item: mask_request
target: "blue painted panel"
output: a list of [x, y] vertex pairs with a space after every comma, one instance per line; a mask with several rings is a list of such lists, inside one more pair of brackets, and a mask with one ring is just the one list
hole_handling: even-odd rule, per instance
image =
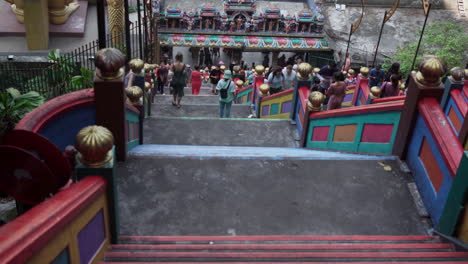
[[[412, 172], [419, 191], [422, 197], [423, 202], [430, 215], [434, 225], [438, 224], [440, 218], [452, 184], [453, 179], [431, 134], [422, 117], [419, 114], [415, 128], [409, 147], [407, 159], [408, 164]], [[419, 156], [422, 143], [424, 139], [426, 139], [443, 175], [443, 179], [438, 194], [435, 190], [423, 164]]]
[[68, 247], [64, 249], [63, 249], [61, 253], [50, 263], [52, 264], [66, 264], [70, 263], [68, 248]]
[[69, 111], [48, 122], [38, 133], [47, 138], [52, 142], [62, 151], [64, 151], [67, 145], [75, 145], [75, 138], [78, 132], [84, 127], [97, 124], [95, 117], [96, 113], [95, 106], [88, 106]]
[[467, 103], [468, 103], [468, 98], [463, 91], [461, 93]]
[[78, 240], [79, 253], [80, 257], [80, 264], [86, 264], [90, 262], [96, 254], [101, 247], [101, 246], [105, 241], [106, 236], [105, 231], [105, 227], [103, 210], [101, 209], [90, 221], [78, 234], [77, 240]]
[[452, 97], [449, 97], [449, 99], [444, 110], [444, 112], [451, 127], [457, 136], [459, 135], [459, 131], [457, 131], [453, 124], [451, 120], [448, 116], [451, 108], [453, 108], [460, 121], [463, 122], [464, 119], [459, 110]]
[[296, 106], [296, 119], [295, 117], [298, 133], [298, 135], [302, 135], [302, 127], [301, 118], [299, 116], [301, 113], [301, 109], [302, 109], [301, 105], [301, 101], [299, 100], [298, 100]]

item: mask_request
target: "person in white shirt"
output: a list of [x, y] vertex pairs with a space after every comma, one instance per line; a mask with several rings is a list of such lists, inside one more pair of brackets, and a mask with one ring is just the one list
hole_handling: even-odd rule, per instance
[[294, 88], [296, 83], [296, 71], [293, 70], [293, 66], [291, 65], [287, 65], [282, 71], [285, 81], [285, 85], [284, 89], [288, 90], [286, 89]]

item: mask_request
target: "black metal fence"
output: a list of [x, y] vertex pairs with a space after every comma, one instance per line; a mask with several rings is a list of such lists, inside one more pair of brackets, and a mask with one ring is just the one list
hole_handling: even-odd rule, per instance
[[[47, 59], [50, 61], [39, 63], [6, 61], [8, 62], [0, 62], [0, 93], [9, 87], [13, 87], [24, 93], [31, 91], [36, 91], [48, 99], [59, 96], [66, 93], [78, 90], [92, 87], [93, 81], [93, 73], [95, 69], [94, 61], [96, 52], [99, 50], [99, 42], [96, 40], [82, 46], [67, 52], [63, 52], [57, 57], [52, 56]], [[130, 50], [131, 58], [139, 58], [149, 62], [152, 57], [152, 43], [150, 43], [150, 32], [145, 32], [148, 26], [143, 28], [143, 24], [137, 21], [130, 24]], [[126, 38], [125, 32], [120, 34], [108, 34], [106, 37], [106, 47], [112, 47], [121, 50], [124, 55], [127, 55]]]

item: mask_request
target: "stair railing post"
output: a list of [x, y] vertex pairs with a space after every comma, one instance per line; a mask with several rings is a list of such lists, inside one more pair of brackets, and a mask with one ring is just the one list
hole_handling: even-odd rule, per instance
[[257, 112], [257, 117], [260, 118], [261, 118], [262, 110], [262, 104], [261, 102], [263, 97], [270, 95], [269, 90], [270, 92], [270, 86], [266, 83], [265, 83], [261, 85], [260, 84], [258, 97]]
[[96, 124], [106, 127], [112, 132], [115, 141], [117, 161], [125, 161], [126, 157], [126, 142], [125, 129], [126, 125], [125, 110], [124, 75], [125, 56], [117, 49], [113, 48], [106, 48], [97, 52], [95, 58], [95, 63], [96, 69], [94, 79], [94, 88], [96, 112]]
[[406, 159], [407, 152], [418, 114], [418, 103], [422, 98], [429, 97], [436, 98], [438, 102], [442, 97], [444, 90], [443, 84], [441, 83], [440, 78], [448, 70], [445, 62], [439, 58], [434, 56], [425, 56], [418, 65], [419, 72], [413, 73], [409, 76], [409, 82], [408, 91], [405, 100], [404, 107], [401, 114], [394, 146], [393, 147], [392, 153], [397, 156], [402, 160]]
[[130, 86], [125, 89], [125, 93], [127, 97], [128, 98], [127, 103], [132, 105], [139, 110], [139, 145], [143, 144], [143, 124], [145, 116], [145, 110], [144, 99], [145, 101], [144, 89], [142, 89], [138, 86]]
[[454, 67], [456, 68], [452, 68], [450, 72], [450, 76], [446, 79], [444, 86], [445, 88], [440, 105], [443, 110], [446, 106], [450, 97], [450, 94], [452, 90], [457, 90], [462, 91], [464, 86], [463, 78], [464, 72], [462, 71], [464, 70], [459, 67]]
[[377, 86], [375, 86], [370, 88], [370, 92], [369, 92], [367, 104], [372, 104], [372, 101], [375, 99], [380, 98], [381, 93], [381, 89]]
[[312, 85], [312, 79], [309, 72], [306, 77], [307, 78], [303, 78], [300, 72], [300, 65], [304, 64], [303, 67], [306, 67], [308, 64], [310, 67], [310, 69], [312, 69], [309, 63], [302, 63], [300, 64], [298, 68], [298, 74], [297, 72], [296, 79], [297, 79], [293, 94], [293, 100], [292, 109], [290, 115], [290, 119], [295, 123], [296, 114], [296, 110], [299, 98], [298, 93], [300, 87], [306, 87], [310, 89]]
[[307, 141], [308, 129], [310, 122], [310, 114], [315, 112], [319, 112], [321, 111], [323, 106], [323, 102], [325, 101], [325, 95], [320, 92], [316, 91], [313, 91], [315, 92], [310, 93], [308, 99], [305, 117], [304, 118], [304, 124], [300, 141], [300, 146], [302, 147], [306, 147]]
[[78, 152], [76, 159], [76, 176], [78, 181], [90, 175], [99, 175], [103, 177], [107, 180], [106, 194], [109, 212], [110, 231], [111, 235], [110, 239], [112, 244], [118, 244], [119, 228], [118, 197], [117, 186], [116, 182], [114, 137], [110, 130], [105, 127], [96, 125], [86, 127], [80, 130], [76, 137], [76, 148]]

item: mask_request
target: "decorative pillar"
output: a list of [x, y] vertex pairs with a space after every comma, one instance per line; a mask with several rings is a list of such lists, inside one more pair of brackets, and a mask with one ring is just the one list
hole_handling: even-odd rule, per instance
[[361, 88], [361, 83], [368, 83], [368, 75], [370, 71], [368, 67], [361, 67], [360, 70], [360, 72], [357, 77], [356, 86], [353, 96], [352, 102], [352, 106], [356, 106], [357, 102], [359, 99], [359, 91]]
[[108, 5], [108, 9], [109, 31], [111, 33], [112, 45], [124, 45], [124, 11], [125, 13], [124, 6], [124, 0], [107, 0]]
[[422, 98], [429, 97], [436, 98], [439, 102], [444, 92], [443, 84], [441, 82], [441, 78], [447, 70], [447, 64], [441, 59], [435, 56], [424, 56], [418, 66], [419, 72], [410, 75], [409, 80], [410, 80], [403, 110], [401, 114], [400, 120], [394, 146], [393, 147], [392, 154], [399, 156], [400, 159], [405, 160], [410, 139], [414, 129], [418, 113], [418, 103]]
[[95, 60], [96, 71], [94, 79], [94, 87], [96, 111], [96, 124], [101, 125], [109, 129], [112, 133], [115, 140], [117, 160], [122, 161], [126, 160], [126, 146], [125, 127], [126, 123], [125, 108], [124, 79], [124, 71], [123, 67], [125, 63], [125, 57], [118, 49], [112, 48], [108, 48], [100, 50], [96, 53]]
[[258, 113], [260, 112], [258, 110], [260, 102], [258, 99], [259, 97], [258, 92], [259, 94], [259, 87], [257, 87], [257, 84], [261, 83], [263, 84], [265, 77], [264, 78], [265, 67], [262, 65], [258, 65], [256, 66], [255, 67], [255, 71], [256, 75], [254, 79], [254, 86], [252, 90], [252, 103], [251, 108], [252, 106], [252, 112], [258, 117], [259, 117]]
[[450, 76], [446, 79], [444, 93], [440, 104], [443, 110], [446, 106], [450, 97], [450, 92], [453, 90], [458, 90], [462, 91], [463, 89], [464, 84], [463, 80], [464, 74], [463, 69], [459, 67], [454, 67], [456, 68], [452, 68], [450, 72]]
[[75, 0], [50, 0], [48, 1], [49, 13], [49, 19], [50, 23], [55, 24], [65, 24], [71, 14], [79, 8], [79, 3]]
[[377, 86], [373, 86], [370, 90], [370, 92], [368, 98], [367, 104], [371, 104], [373, 99], [381, 98], [380, 97], [381, 93], [381, 89]]
[[[23, 13], [25, 27], [27, 44], [29, 50], [44, 50], [48, 49], [49, 33], [49, 17], [47, 4], [47, 0], [24, 0], [24, 15]], [[18, 18], [18, 14], [14, 11]], [[22, 1], [18, 1], [19, 4]], [[15, 10], [19, 12], [19, 9]]]
[[136, 86], [133, 86], [125, 88], [125, 93], [127, 97], [127, 103], [132, 105], [137, 108], [140, 112], [139, 119], [139, 144], [143, 144], [143, 121], [145, 116], [144, 101], [143, 103], [144, 97], [144, 93], [142, 89], [140, 87]]
[[78, 154], [76, 157], [76, 170], [77, 180], [80, 180], [89, 175], [99, 175], [105, 178], [108, 182], [108, 186], [106, 192], [107, 199], [109, 204], [109, 210], [111, 241], [113, 244], [118, 242], [119, 231], [118, 196], [116, 179], [114, 145], [114, 138], [110, 130], [102, 126], [95, 126], [86, 127], [80, 130], [76, 137], [76, 147]]
[[295, 122], [296, 115], [297, 101], [299, 97], [298, 95], [298, 91], [299, 87], [306, 87], [310, 89], [312, 85], [311, 81], [311, 77], [312, 67], [309, 63], [302, 63], [298, 66], [297, 79], [296, 84], [294, 88], [292, 109], [290, 115], [290, 119], [292, 120], [291, 124], [296, 124]]
[[261, 84], [259, 88], [259, 92], [257, 108], [257, 113], [256, 113], [258, 118], [260, 118], [261, 115], [260, 115], [262, 107], [261, 100], [262, 98], [269, 95], [270, 87], [268, 84], [264, 83], [262, 84]]
[[273, 51], [272, 54], [272, 67], [274, 67], [278, 66], [278, 63], [279, 51]]

